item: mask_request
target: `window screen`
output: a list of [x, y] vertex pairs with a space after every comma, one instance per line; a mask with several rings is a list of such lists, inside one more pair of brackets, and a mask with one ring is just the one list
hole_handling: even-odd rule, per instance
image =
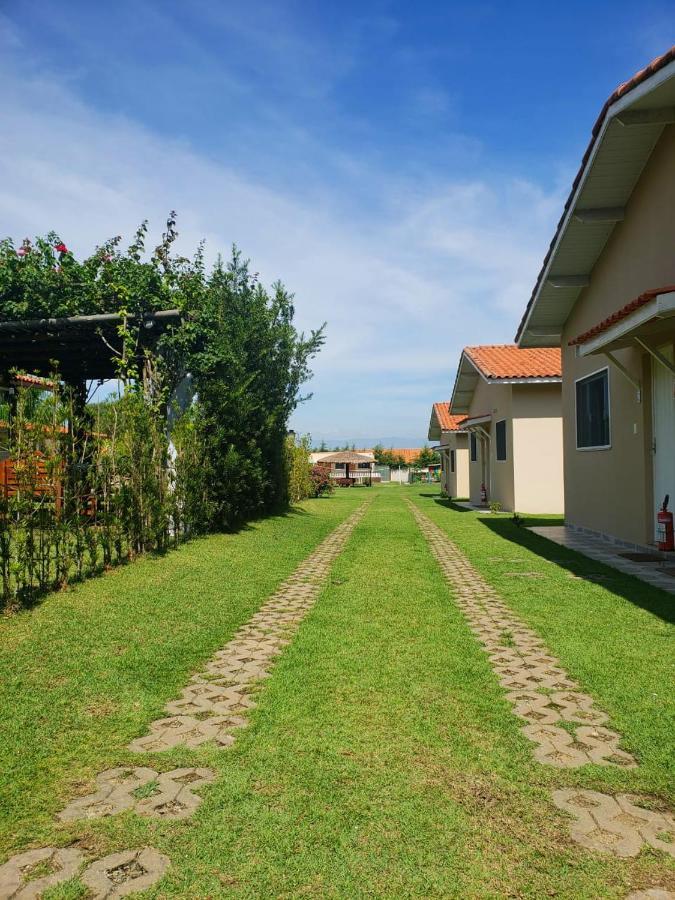
[[477, 440], [476, 435], [472, 432], [470, 435], [470, 458], [472, 462], [477, 461]]
[[606, 369], [576, 382], [576, 406], [577, 448], [600, 448], [609, 446], [610, 441], [608, 372]]
[[454, 473], [455, 471], [455, 450], [451, 450], [450, 453], [450, 471]]
[[496, 459], [499, 461], [505, 461], [507, 458], [507, 445], [506, 424], [506, 420], [501, 420], [496, 422], [495, 427], [496, 449]]

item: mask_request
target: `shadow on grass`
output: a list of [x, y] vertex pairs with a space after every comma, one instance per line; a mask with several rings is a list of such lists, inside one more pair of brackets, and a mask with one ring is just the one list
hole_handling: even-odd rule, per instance
[[247, 520], [233, 522], [208, 532], [184, 535], [177, 541], [171, 540], [168, 545], [160, 549], [149, 548], [142, 552], [124, 555], [107, 565], [98, 564], [94, 567], [88, 567], [80, 573], [72, 572], [64, 581], [52, 582], [43, 586], [35, 584], [25, 586], [14, 595], [0, 598], [0, 615], [29, 613], [41, 605], [51, 596], [59, 592], [71, 590], [89, 581], [103, 578], [110, 573], [130, 566], [142, 560], [162, 559], [187, 545], [193, 545], [217, 535], [234, 535], [252, 531], [255, 525], [269, 519], [284, 519], [300, 517], [310, 517], [314, 514], [298, 506], [291, 506], [273, 511], [262, 513]]
[[453, 510], [460, 513], [473, 512], [476, 510], [474, 510], [458, 504], [457, 502], [446, 497], [441, 497], [436, 494], [420, 495], [425, 496], [432, 497], [435, 503], [444, 508]]
[[[530, 531], [526, 527], [518, 526], [509, 519], [489, 518], [482, 518], [478, 521], [498, 536], [520, 546], [581, 578], [593, 583], [596, 581], [590, 575], [600, 575], [598, 582], [607, 590], [669, 623], [675, 623], [675, 612], [672, 595], [639, 579], [585, 556], [579, 552], [566, 548]], [[524, 517], [524, 523], [541, 526], [548, 524], [559, 525], [561, 521], [560, 516], [550, 520], [543, 517]]]

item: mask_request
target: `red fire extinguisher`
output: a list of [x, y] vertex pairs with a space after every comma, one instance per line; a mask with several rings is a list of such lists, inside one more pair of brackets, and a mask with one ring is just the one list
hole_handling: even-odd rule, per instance
[[671, 551], [675, 550], [675, 545], [673, 521], [673, 513], [668, 511], [669, 495], [666, 495], [662, 505], [657, 516], [657, 546], [660, 551]]
[[[487, 501], [487, 491], [486, 487], [484, 483], [482, 483], [481, 486], [481, 490], [480, 494], [481, 498], [481, 503], [486, 505]], [[672, 519], [672, 514], [671, 516], [671, 521]]]

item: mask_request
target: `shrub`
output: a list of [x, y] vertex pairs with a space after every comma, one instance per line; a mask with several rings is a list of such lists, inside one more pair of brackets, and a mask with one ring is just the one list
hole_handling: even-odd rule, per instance
[[313, 485], [313, 497], [322, 497], [333, 493], [335, 489], [334, 483], [330, 476], [328, 466], [314, 465], [311, 471], [311, 477]]
[[[145, 252], [147, 226], [143, 222], [127, 250], [120, 249], [120, 237], [108, 241], [80, 262], [55, 232], [16, 247], [10, 239], [0, 241], [0, 306], [2, 319], [15, 320], [114, 312], [120, 314], [119, 347], [108, 346], [124, 388], [120, 399], [85, 409], [82, 397], [57, 387], [51, 400], [29, 409], [34, 398], [25, 393], [1, 443], [19, 482], [18, 492], [0, 497], [0, 573], [5, 599], [13, 601], [134, 554], [150, 549], [161, 551], [184, 535], [224, 528], [277, 509], [318, 490], [310, 477], [307, 438], [288, 458], [287, 431], [289, 416], [301, 401], [300, 388], [312, 375], [308, 364], [324, 343], [323, 327], [304, 335], [295, 329], [293, 296], [277, 281], [268, 293], [235, 248], [227, 265], [220, 260], [207, 272], [201, 245], [191, 260], [172, 253], [177, 231], [173, 212], [161, 241], [151, 254]], [[149, 312], [176, 308], [181, 314], [180, 323], [163, 333], [153, 351], [139, 351], [143, 317]], [[167, 403], [189, 372], [196, 397], [188, 410], [167, 416]], [[38, 413], [46, 418], [37, 428], [31, 419]]]
[[312, 477], [312, 468], [310, 463], [311, 441], [309, 435], [298, 438], [291, 432], [286, 439], [286, 461], [288, 488], [288, 496], [290, 503], [296, 503], [304, 499], [314, 496], [314, 485]]

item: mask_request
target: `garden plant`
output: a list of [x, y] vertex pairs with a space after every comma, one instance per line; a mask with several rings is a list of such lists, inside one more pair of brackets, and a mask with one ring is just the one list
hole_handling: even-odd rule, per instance
[[[29, 602], [41, 593], [149, 550], [162, 552], [187, 536], [236, 527], [246, 520], [278, 510], [314, 492], [307, 459], [298, 467], [287, 445], [288, 418], [300, 401], [300, 387], [310, 376], [309, 362], [323, 344], [323, 327], [305, 336], [295, 329], [293, 298], [279, 281], [267, 292], [235, 247], [228, 264], [219, 259], [207, 270], [201, 244], [191, 260], [175, 253], [176, 219], [172, 212], [162, 239], [151, 253], [146, 253], [147, 224], [143, 222], [126, 251], [117, 236], [80, 262], [55, 232], [16, 247], [9, 238], [0, 243], [0, 306], [3, 322], [114, 313], [119, 314], [118, 343], [114, 347], [101, 336], [101, 352], [112, 355], [120, 387], [117, 396], [100, 403], [87, 403], [82, 384], [65, 384], [55, 367], [48, 381], [17, 385], [0, 427], [0, 457], [6, 469], [5, 485], [0, 493], [0, 566], [3, 601], [9, 609]], [[143, 348], [143, 323], [149, 314], [168, 309], [179, 311], [177, 323], [163, 334], [151, 351]], [[176, 389], [188, 380], [191, 386], [190, 403], [176, 404]], [[17, 372], [4, 372], [8, 383]]]

